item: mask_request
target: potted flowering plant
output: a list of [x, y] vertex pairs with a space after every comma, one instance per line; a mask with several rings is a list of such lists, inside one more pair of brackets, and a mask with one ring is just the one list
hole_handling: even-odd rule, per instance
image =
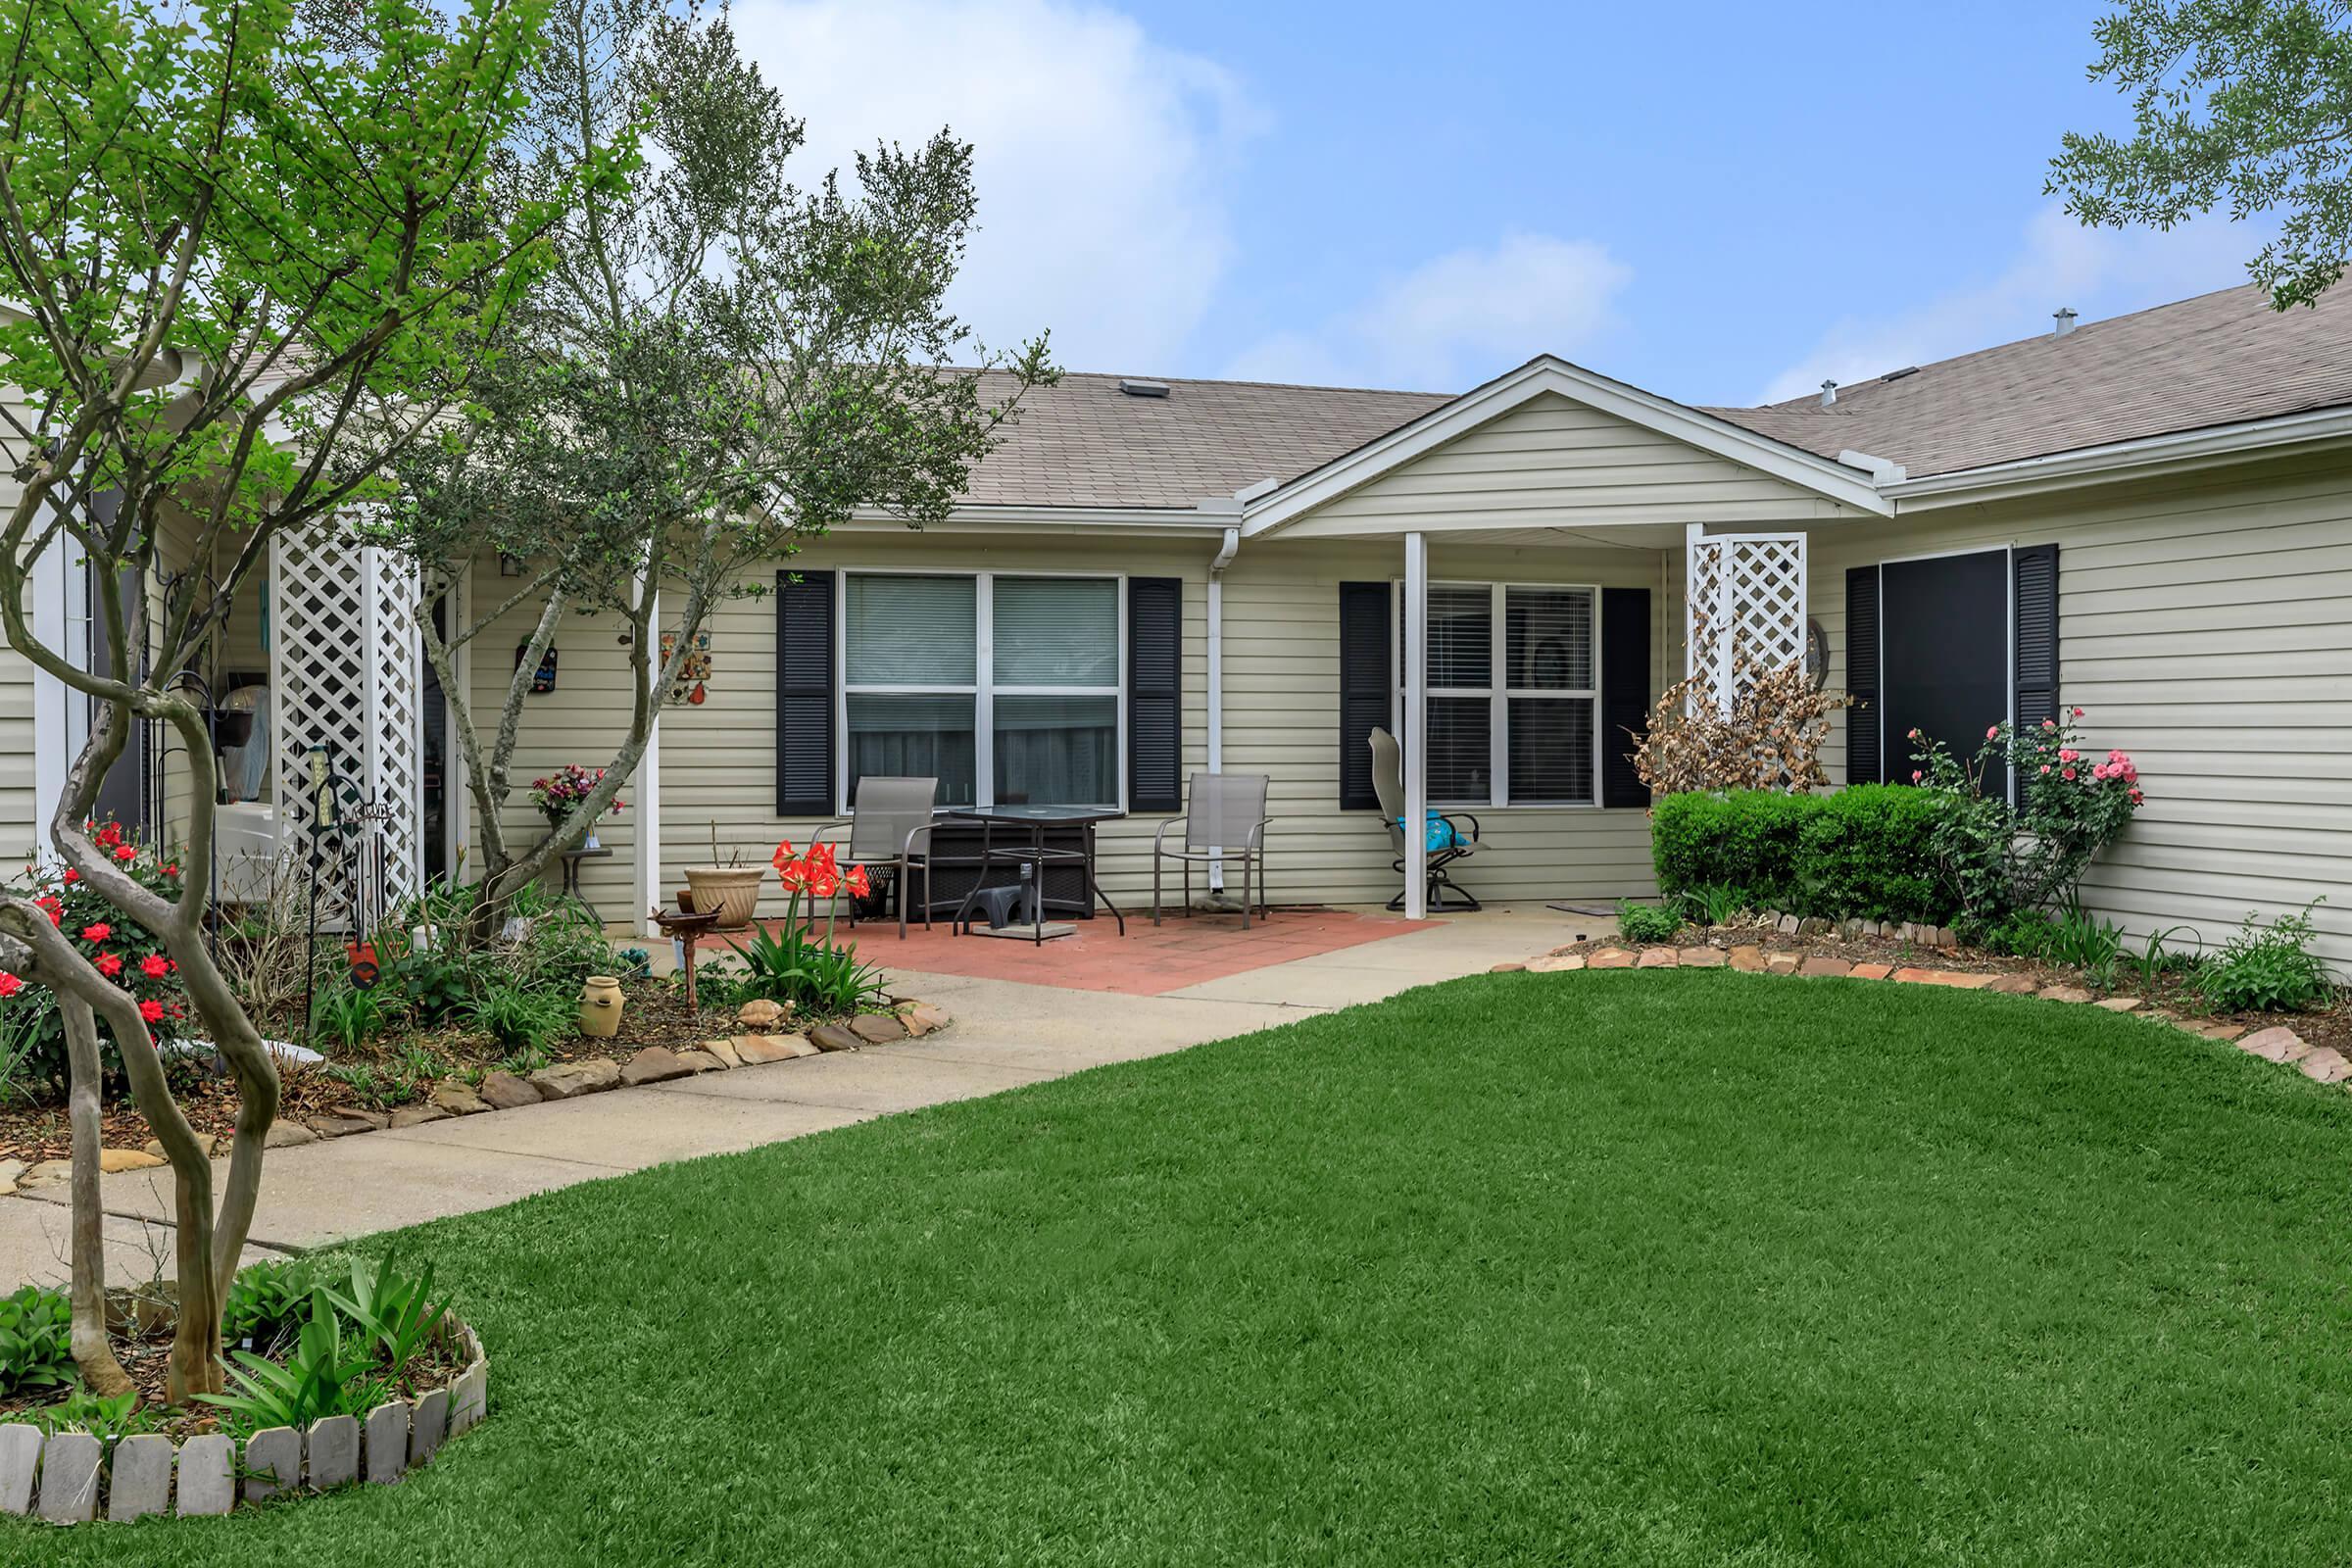
[[[531, 781], [529, 795], [533, 806], [541, 811], [552, 830], [558, 828], [604, 778], [606, 769], [588, 769], [576, 763], [564, 765], [554, 773]], [[595, 828], [591, 825], [581, 847], [594, 850], [600, 847]], [[610, 812], [619, 814], [627, 804], [616, 797], [611, 804]]]
[[[68, 867], [59, 872], [27, 865], [18, 882], [105, 977], [136, 1000], [141, 1016], [162, 1035], [161, 1025], [187, 1017], [188, 1005], [175, 965], [148, 931], [125, 918]], [[62, 1090], [70, 1076], [62, 1011], [45, 986], [0, 970], [0, 1034], [24, 1052], [24, 1067], [31, 1078]], [[175, 897], [179, 866], [155, 850], [127, 838], [118, 822], [84, 823], [98, 847], [140, 883], [160, 894]], [[104, 1071], [111, 1080], [123, 1070], [119, 1051], [102, 1018], [99, 1025]]]

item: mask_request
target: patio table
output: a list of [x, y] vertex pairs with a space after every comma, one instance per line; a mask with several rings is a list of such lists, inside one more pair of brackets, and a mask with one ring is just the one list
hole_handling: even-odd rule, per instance
[[[956, 907], [950, 928], [968, 933], [972, 909], [992, 864], [1020, 867], [1027, 890], [1027, 910], [1034, 943], [1043, 946], [1046, 908], [1055, 906], [1090, 915], [1097, 901], [1112, 914], [1123, 937], [1124, 915], [1098, 884], [1094, 871], [1097, 824], [1123, 816], [1121, 811], [1102, 808], [1011, 805], [992, 807], [952, 807], [941, 815], [979, 823], [984, 829], [978, 875]], [[1047, 866], [1067, 864], [1078, 868], [1085, 897], [1079, 901], [1048, 899], [1044, 886]], [[1048, 827], [1076, 828], [1083, 832], [1083, 850], [1048, 848], [1044, 841]], [[1027, 834], [1026, 840], [1000, 844], [996, 837], [1000, 827]]]

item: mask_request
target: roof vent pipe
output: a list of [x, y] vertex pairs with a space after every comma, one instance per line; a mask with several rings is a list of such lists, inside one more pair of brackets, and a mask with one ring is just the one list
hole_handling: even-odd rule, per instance
[[2077, 319], [2077, 313], [2070, 308], [2061, 308], [2053, 314], [2054, 324], [2052, 336], [2063, 337], [2074, 329]]
[[1122, 378], [1119, 382], [1119, 391], [1130, 397], [1164, 399], [1170, 395], [1170, 386], [1167, 382], [1135, 378]]
[[1826, 379], [1821, 383], [1822, 391], [1820, 401], [1821, 406], [1825, 408], [1833, 406], [1837, 401], [1838, 382], [1833, 379]]

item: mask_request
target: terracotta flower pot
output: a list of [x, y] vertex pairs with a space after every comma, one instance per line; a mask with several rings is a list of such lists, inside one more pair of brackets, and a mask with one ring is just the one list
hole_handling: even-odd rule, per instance
[[716, 930], [741, 930], [750, 924], [768, 871], [766, 867], [688, 867], [685, 872], [697, 911], [717, 912]]

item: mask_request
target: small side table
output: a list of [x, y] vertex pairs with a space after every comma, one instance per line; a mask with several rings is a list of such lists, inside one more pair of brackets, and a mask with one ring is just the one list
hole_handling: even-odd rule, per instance
[[594, 849], [576, 848], [561, 852], [562, 893], [566, 896], [579, 898], [579, 882], [582, 860], [612, 858], [614, 852], [608, 848], [599, 847]]

